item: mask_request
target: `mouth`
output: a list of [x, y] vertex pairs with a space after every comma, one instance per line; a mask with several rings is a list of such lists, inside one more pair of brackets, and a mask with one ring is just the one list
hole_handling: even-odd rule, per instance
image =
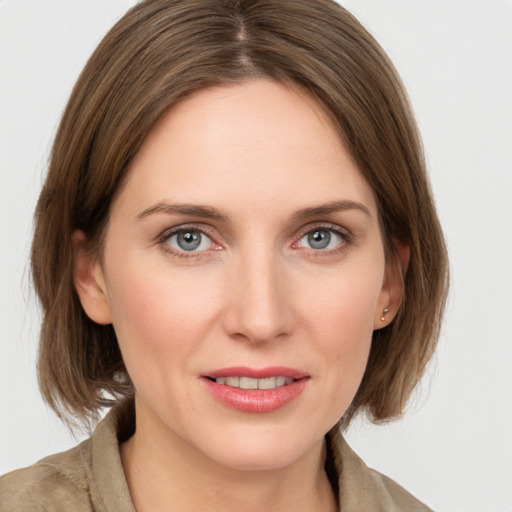
[[226, 377], [210, 378], [210, 380], [218, 384], [246, 390], [270, 390], [290, 384], [295, 381], [295, 379], [282, 376], [278, 376], [260, 379], [256, 378], [236, 376], [230, 376]]
[[310, 377], [306, 373], [290, 368], [278, 367], [259, 369], [244, 368], [228, 368], [211, 372], [202, 376], [207, 389], [222, 404], [240, 411], [254, 413], [271, 412], [283, 407], [296, 399], [303, 392]]

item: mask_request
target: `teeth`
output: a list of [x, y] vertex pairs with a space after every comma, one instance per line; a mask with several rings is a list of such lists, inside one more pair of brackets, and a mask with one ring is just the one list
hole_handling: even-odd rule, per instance
[[246, 377], [220, 377], [215, 379], [216, 383], [247, 390], [254, 390], [259, 389], [263, 390], [274, 389], [292, 383], [294, 379], [279, 376], [275, 377], [257, 379]]
[[225, 380], [225, 384], [232, 387], [241, 387], [239, 386], [240, 382], [240, 378], [238, 377], [226, 377]]
[[258, 389], [273, 389], [277, 387], [276, 382], [277, 378], [275, 377], [270, 377], [272, 378], [259, 379], [258, 385]]
[[246, 390], [251, 389], [258, 389], [258, 379], [251, 378], [245, 377], [241, 377], [239, 387]]

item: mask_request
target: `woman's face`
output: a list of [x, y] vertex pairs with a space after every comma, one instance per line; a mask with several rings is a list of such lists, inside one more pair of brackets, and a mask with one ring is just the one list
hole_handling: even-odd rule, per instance
[[365, 370], [373, 330], [384, 325], [380, 318], [392, 295], [386, 279], [384, 252], [374, 197], [326, 115], [309, 97], [265, 79], [200, 91], [171, 109], [150, 133], [132, 163], [127, 178], [111, 208], [102, 261], [93, 264], [93, 276], [100, 298], [87, 299], [79, 289], [86, 310], [97, 322], [113, 321], [124, 360], [137, 392], [137, 428], [162, 441], [231, 468], [278, 468], [297, 460], [321, 446], [323, 436], [337, 422], [352, 401]]

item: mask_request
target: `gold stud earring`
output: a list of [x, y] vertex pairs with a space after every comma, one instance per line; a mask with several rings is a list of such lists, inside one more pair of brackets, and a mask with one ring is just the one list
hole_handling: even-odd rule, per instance
[[385, 315], [389, 312], [389, 308], [385, 307], [382, 313], [382, 316], [380, 317], [381, 321], [385, 322]]

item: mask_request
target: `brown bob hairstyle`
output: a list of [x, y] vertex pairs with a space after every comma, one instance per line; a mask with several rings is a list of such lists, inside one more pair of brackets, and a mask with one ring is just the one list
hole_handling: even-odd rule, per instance
[[125, 369], [113, 327], [94, 323], [85, 314], [73, 285], [72, 231], [84, 230], [92, 250], [101, 258], [102, 239], [109, 219], [109, 207], [126, 174], [129, 164], [160, 116], [187, 95], [199, 89], [224, 84], [232, 84], [263, 77], [306, 91], [330, 115], [343, 141], [376, 196], [387, 260], [398, 269], [397, 244], [407, 245], [410, 250], [409, 266], [403, 273], [404, 295], [398, 314], [390, 325], [374, 332], [368, 365], [358, 392], [341, 422], [345, 425], [359, 410], [366, 410], [375, 422], [399, 416], [435, 349], [449, 280], [446, 250], [426, 174], [421, 142], [404, 88], [391, 62], [375, 40], [350, 13], [332, 0], [146, 0], [137, 4], [112, 28], [89, 59], [74, 88], [56, 135], [46, 180], [37, 205], [31, 259], [34, 284], [44, 310], [38, 366], [41, 394], [61, 417], [86, 421], [95, 418], [99, 409], [134, 395], [133, 386]]

